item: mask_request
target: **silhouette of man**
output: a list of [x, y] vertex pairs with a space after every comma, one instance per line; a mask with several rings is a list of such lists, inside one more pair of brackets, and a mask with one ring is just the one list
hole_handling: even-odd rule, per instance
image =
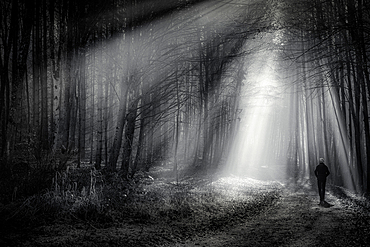
[[317, 177], [318, 187], [320, 199], [320, 205], [323, 206], [325, 205], [325, 192], [326, 178], [330, 173], [328, 167], [324, 164], [324, 160], [325, 159], [321, 158], [319, 160], [319, 166], [318, 164], [315, 170], [315, 176]]

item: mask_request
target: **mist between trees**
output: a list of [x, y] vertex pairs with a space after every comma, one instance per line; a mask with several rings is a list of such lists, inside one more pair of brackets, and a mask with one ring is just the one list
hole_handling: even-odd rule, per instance
[[[178, 171], [187, 168], [195, 168], [199, 171], [211, 172], [224, 162], [229, 151], [239, 123], [241, 86], [248, 84], [247, 67], [253, 63], [252, 55], [267, 45], [276, 52], [280, 79], [291, 91], [291, 102], [289, 110], [295, 118], [290, 122], [291, 139], [283, 141], [289, 148], [287, 153], [279, 153], [289, 163], [288, 174], [297, 182], [311, 177], [310, 167], [317, 162], [319, 156], [325, 156], [333, 173], [333, 183], [344, 186], [350, 178], [351, 188], [359, 192], [370, 191], [369, 162], [370, 146], [369, 111], [370, 81], [368, 55], [370, 50], [369, 35], [369, 4], [361, 0], [324, 1], [320, 0], [295, 1], [291, 0], [231, 1], [150, 1], [92, 0], [88, 1], [6, 0], [1, 2], [1, 36], [0, 143], [1, 169], [10, 170], [23, 166], [29, 169], [47, 169], [63, 170], [72, 162], [80, 166], [89, 164], [97, 169], [119, 170], [122, 177], [132, 177], [138, 170], [146, 171], [157, 165], [170, 164], [173, 168], [173, 176], [178, 178]], [[278, 34], [282, 37], [267, 44], [249, 43], [268, 33]], [[333, 103], [334, 111], [329, 114], [326, 106]], [[347, 170], [351, 175], [345, 178], [340, 174]]]

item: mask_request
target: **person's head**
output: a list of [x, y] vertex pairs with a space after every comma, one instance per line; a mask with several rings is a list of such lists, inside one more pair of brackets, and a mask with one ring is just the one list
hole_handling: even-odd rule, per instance
[[324, 163], [324, 158], [320, 158], [319, 161], [320, 163]]

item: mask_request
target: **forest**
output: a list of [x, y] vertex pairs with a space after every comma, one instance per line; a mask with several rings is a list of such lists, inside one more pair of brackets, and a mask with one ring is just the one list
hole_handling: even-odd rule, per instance
[[[191, 181], [201, 184], [216, 183], [225, 174], [250, 176], [254, 179], [267, 180], [262, 174], [283, 174], [271, 182], [297, 187], [309, 185], [316, 190], [314, 171], [320, 157], [324, 157], [331, 173], [328, 183], [339, 190], [367, 197], [370, 190], [370, 60], [370, 2], [363, 0], [221, 0], [217, 1], [195, 0], [55, 0], [2, 0], [0, 4], [0, 188], [0, 218], [5, 228], [22, 229], [38, 221], [40, 225], [50, 224], [55, 218], [68, 218], [69, 222], [88, 222], [88, 227], [96, 229], [98, 224], [129, 219], [140, 222], [164, 216], [171, 220], [193, 214], [189, 207], [194, 192], [190, 193]], [[253, 208], [265, 208], [279, 197], [266, 185]], [[215, 206], [220, 195], [206, 188], [196, 200]], [[160, 207], [162, 198], [169, 196], [172, 205], [167, 211]], [[267, 114], [267, 118], [248, 116], [248, 110]], [[144, 189], [147, 184], [162, 183], [161, 188]], [[254, 172], [245, 168], [243, 162], [253, 163]], [[244, 121], [247, 131], [254, 133], [256, 140], [242, 130]], [[211, 221], [216, 228], [227, 220], [224, 216], [220, 222]], [[253, 104], [264, 104], [254, 111]], [[242, 144], [250, 140], [249, 149]], [[273, 82], [262, 85], [268, 78]], [[157, 245], [148, 241], [145, 246]]]

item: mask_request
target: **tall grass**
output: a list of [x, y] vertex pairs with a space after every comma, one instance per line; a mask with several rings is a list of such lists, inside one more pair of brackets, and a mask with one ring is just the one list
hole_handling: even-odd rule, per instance
[[70, 167], [63, 171], [56, 171], [53, 176], [50, 188], [16, 203], [1, 207], [0, 216], [7, 224], [15, 224], [19, 226], [31, 226], [37, 224], [51, 223], [55, 221], [79, 221], [97, 225], [101, 224], [118, 225], [123, 222], [157, 224], [161, 222], [169, 222], [187, 229], [188, 232], [218, 228], [259, 212], [273, 203], [279, 196], [278, 186], [268, 184], [258, 185], [251, 183], [246, 185], [246, 181], [224, 180], [220, 179], [213, 182], [189, 182], [189, 180], [178, 183], [172, 183], [163, 178], [154, 179], [147, 174], [139, 172], [132, 180], [122, 179], [119, 173], [103, 173], [90, 167], [77, 169]]

